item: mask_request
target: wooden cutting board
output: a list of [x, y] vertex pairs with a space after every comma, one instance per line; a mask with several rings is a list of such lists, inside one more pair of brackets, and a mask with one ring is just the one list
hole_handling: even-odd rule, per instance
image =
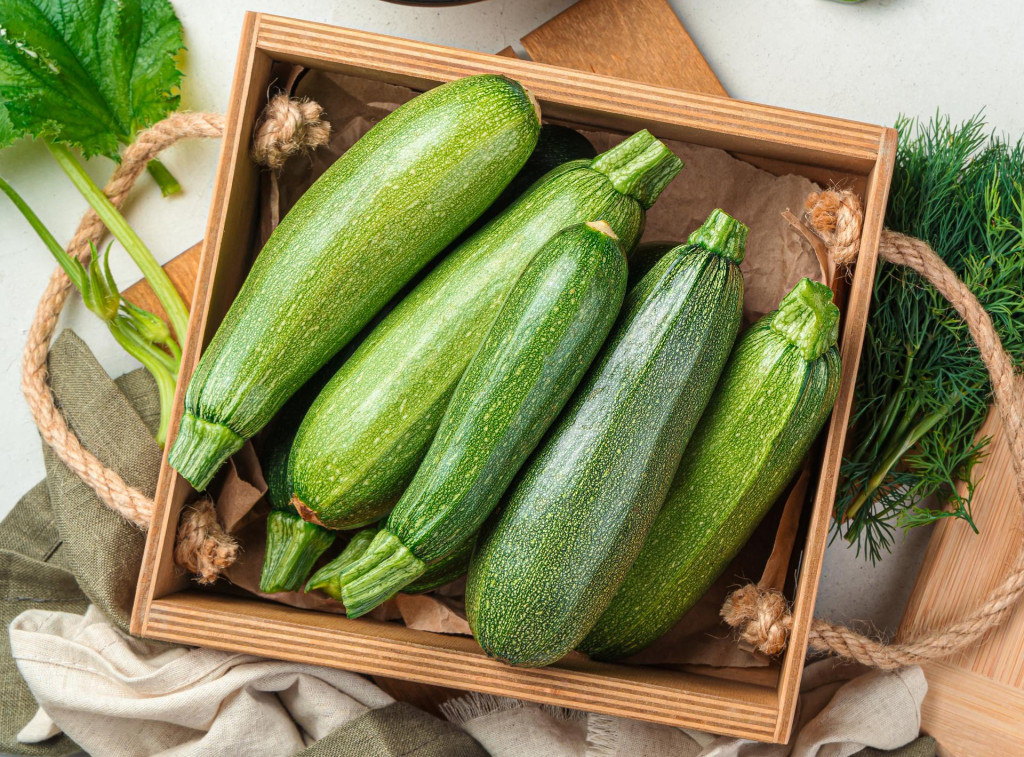
[[[973, 516], [980, 533], [976, 535], [965, 522], [949, 518], [935, 527], [898, 633], [906, 639], [926, 630], [941, 627], [979, 606], [985, 595], [1005, 577], [1005, 571], [1015, 558], [1024, 534], [1024, 518], [1016, 492], [1009, 447], [997, 413], [993, 410], [979, 434], [992, 437], [988, 453], [976, 469], [979, 482], [972, 501]], [[922, 730], [937, 739], [940, 754], [958, 757], [999, 757], [1024, 754], [1024, 606], [1018, 606], [1009, 620], [982, 643], [949, 660], [924, 665], [929, 688], [922, 710]]]

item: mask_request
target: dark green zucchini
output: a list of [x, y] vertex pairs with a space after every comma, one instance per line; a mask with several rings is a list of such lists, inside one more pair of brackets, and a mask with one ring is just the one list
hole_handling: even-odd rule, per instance
[[305, 519], [334, 528], [353, 528], [377, 520], [389, 511], [407, 487], [426, 452], [457, 383], [523, 268], [552, 235], [569, 225], [601, 218], [613, 228], [624, 249], [632, 249], [642, 231], [646, 209], [683, 166], [677, 158], [648, 132], [639, 132], [594, 160], [565, 163], [540, 179], [514, 204], [451, 254], [380, 324], [328, 384], [303, 421], [289, 459], [296, 508]]
[[600, 221], [571, 226], [555, 234], [539, 251], [512, 288], [496, 318], [458, 384], [423, 463], [363, 558], [353, 563], [336, 579], [350, 618], [360, 616], [391, 597], [428, 568], [427, 564], [445, 557], [467, 542], [489, 515], [513, 477], [567, 401], [597, 353], [616, 318], [625, 293], [626, 259], [609, 225]]
[[673, 627], [721, 574], [792, 478], [831, 411], [840, 383], [840, 359], [836, 344], [839, 314], [828, 287], [805, 279], [783, 299], [778, 310], [763, 317], [741, 337], [687, 449], [666, 500], [637, 559], [615, 597], [580, 646], [581, 650], [598, 659], [620, 659], [641, 650]]
[[451, 242], [496, 199], [532, 153], [540, 127], [537, 104], [520, 84], [502, 76], [482, 75], [449, 82], [414, 98], [383, 119], [337, 160], [302, 196], [269, 237], [189, 382], [181, 424], [169, 454], [169, 461], [196, 489], [204, 489], [223, 462], [271, 419], [287, 399], [362, 328], [413, 274]]
[[679, 242], [661, 241], [644, 242], [637, 246], [635, 250], [630, 254], [628, 262], [628, 277], [627, 290], [632, 289], [665, 254], [679, 246]]
[[475, 535], [462, 545], [428, 566], [425, 573], [402, 588], [402, 593], [415, 594], [427, 592], [449, 583], [464, 575], [467, 571], [475, 544]]
[[624, 311], [587, 378], [504, 499], [503, 507], [480, 533], [470, 569], [466, 597], [468, 618], [476, 638], [488, 655], [518, 666], [544, 666], [572, 651], [606, 607], [632, 563], [664, 499], [686, 443], [711, 394], [736, 335], [741, 317], [743, 282], [740, 267], [748, 228], [717, 210], [684, 244], [665, 256], [627, 296]]
[[[343, 601], [340, 585], [337, 578], [351, 562], [358, 560], [367, 551], [378, 532], [375, 526], [358, 531], [354, 534], [343, 552], [316, 572], [309, 580], [305, 588], [306, 592], [319, 589], [338, 601]], [[466, 573], [475, 542], [474, 538], [470, 539], [449, 554], [427, 566], [427, 570], [403, 589], [404, 593], [422, 593], [433, 590], [458, 578]]]
[[[319, 393], [344, 362], [373, 329], [430, 271], [442, 256], [438, 256], [424, 267], [354, 338], [289, 399], [266, 428], [260, 455], [272, 507], [281, 513], [273, 517], [285, 525], [275, 524], [276, 533], [272, 539], [269, 531], [261, 578], [261, 591], [268, 593], [299, 590], [313, 564], [333, 540], [326, 537], [327, 531], [316, 524], [303, 522], [290, 503], [292, 488], [287, 465], [289, 452], [302, 419]], [[455, 244], [469, 236], [499, 214], [542, 175], [566, 162], [595, 157], [595, 149], [584, 136], [567, 127], [545, 124], [541, 128], [536, 146], [523, 167], [499, 196]], [[469, 560], [466, 553], [460, 573], [464, 573]]]

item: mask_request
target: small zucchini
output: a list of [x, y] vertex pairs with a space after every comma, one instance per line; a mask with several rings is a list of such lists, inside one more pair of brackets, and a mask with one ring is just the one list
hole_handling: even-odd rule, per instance
[[646, 210], [683, 166], [671, 151], [647, 132], [639, 132], [591, 161], [568, 162], [545, 175], [515, 203], [452, 253], [382, 322], [329, 382], [303, 421], [289, 457], [295, 507], [305, 519], [333, 528], [353, 528], [370, 523], [388, 513], [411, 481], [430, 444], [459, 379], [522, 271], [545, 243], [564, 227], [600, 218], [611, 226], [624, 249], [631, 249], [641, 235]]
[[496, 318], [458, 384], [423, 463], [363, 558], [348, 565], [344, 575], [335, 579], [350, 618], [361, 616], [389, 598], [427, 569], [428, 563], [443, 559], [471, 539], [497, 503], [514, 476], [568, 400], [597, 353], [616, 318], [625, 293], [627, 263], [611, 227], [600, 221], [571, 226], [555, 234], [539, 251], [512, 288]]
[[622, 314], [586, 379], [480, 535], [469, 573], [466, 600], [470, 628], [487, 654], [516, 666], [543, 666], [574, 649], [610, 601], [634, 559], [664, 499], [682, 452], [722, 370], [740, 324], [743, 288], [740, 267], [748, 228], [719, 210], [715, 211], [687, 243], [666, 255], [628, 295]]
[[597, 659], [620, 659], [641, 650], [673, 627], [721, 574], [792, 478], [829, 415], [836, 398], [840, 376], [840, 359], [836, 344], [839, 314], [827, 286], [804, 279], [782, 300], [778, 310], [763, 317], [741, 337], [682, 460], [665, 503], [637, 559], [615, 597], [579, 647]]
[[223, 462], [268, 423], [285, 401], [361, 329], [406, 281], [453, 240], [494, 201], [527, 160], [535, 145], [540, 128], [537, 103], [520, 84], [501, 75], [481, 75], [452, 81], [421, 94], [387, 116], [350, 148], [309, 188], [272, 233], [200, 361], [187, 387], [184, 415], [169, 454], [169, 463], [197, 489], [205, 489]]

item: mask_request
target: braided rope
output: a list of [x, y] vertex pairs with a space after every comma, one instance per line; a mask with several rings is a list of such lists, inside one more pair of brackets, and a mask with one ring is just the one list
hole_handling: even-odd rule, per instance
[[[55, 404], [49, 383], [47, 357], [57, 322], [73, 286], [62, 268], [56, 267], [38, 304], [22, 356], [22, 391], [43, 440], [75, 474], [90, 486], [107, 506], [144, 530], [149, 526], [154, 510], [153, 500], [110, 469], [82, 445]], [[205, 113], [176, 113], [138, 134], [135, 141], [124, 149], [121, 160], [103, 191], [118, 210], [152, 158], [181, 139], [190, 138], [219, 138], [224, 134], [224, 115]], [[178, 562], [208, 583], [236, 559], [237, 543], [218, 523], [212, 503], [206, 499], [183, 512], [175, 555]], [[258, 134], [262, 146], [259, 162], [278, 169], [289, 156], [325, 142], [330, 125], [319, 119], [322, 111], [317, 103], [301, 102], [290, 108], [286, 98], [263, 116]], [[98, 242], [108, 231], [93, 209], [86, 211], [66, 251], [83, 262], [88, 262], [91, 242]]]
[[[1024, 380], [1015, 370], [987, 313], [977, 299], [927, 243], [886, 229], [880, 238], [879, 255], [888, 262], [911, 268], [934, 286], [963, 317], [990, 374], [995, 402], [1009, 443], [1018, 495], [1024, 508]], [[949, 656], [977, 642], [1005, 621], [1024, 595], [1024, 543], [1003, 581], [990, 591], [980, 606], [959, 620], [942, 628], [934, 629], [902, 644], [889, 644], [860, 634], [847, 627], [814, 618], [808, 635], [811, 648], [877, 668], [892, 669]], [[785, 646], [793, 621], [791, 607], [781, 593], [750, 584], [733, 591], [722, 607], [722, 617], [745, 642], [767, 654], [778, 654]], [[807, 209], [811, 224], [824, 240], [838, 263], [848, 265], [857, 257], [862, 219], [860, 200], [850, 191], [828, 191], [808, 196]]]

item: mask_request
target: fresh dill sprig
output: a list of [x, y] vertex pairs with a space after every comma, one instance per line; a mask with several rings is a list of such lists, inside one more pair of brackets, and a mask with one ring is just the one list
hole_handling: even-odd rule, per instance
[[[988, 440], [975, 438], [991, 403], [991, 385], [987, 371], [961, 317], [934, 288], [909, 269], [880, 261], [858, 378], [848, 457], [844, 458], [836, 504], [833, 539], [839, 533], [874, 563], [891, 547], [897, 527], [906, 529], [949, 517], [964, 519], [976, 530], [970, 510], [975, 483], [972, 470], [983, 454]], [[1005, 347], [1019, 367], [1024, 353], [1024, 140], [1014, 144], [988, 134], [981, 116], [953, 126], [947, 117], [937, 116], [926, 124], [901, 118], [897, 125], [900, 141], [886, 218], [886, 227], [925, 240], [974, 293], [990, 315]], [[937, 509], [922, 508], [922, 501], [934, 493], [942, 506]]]

